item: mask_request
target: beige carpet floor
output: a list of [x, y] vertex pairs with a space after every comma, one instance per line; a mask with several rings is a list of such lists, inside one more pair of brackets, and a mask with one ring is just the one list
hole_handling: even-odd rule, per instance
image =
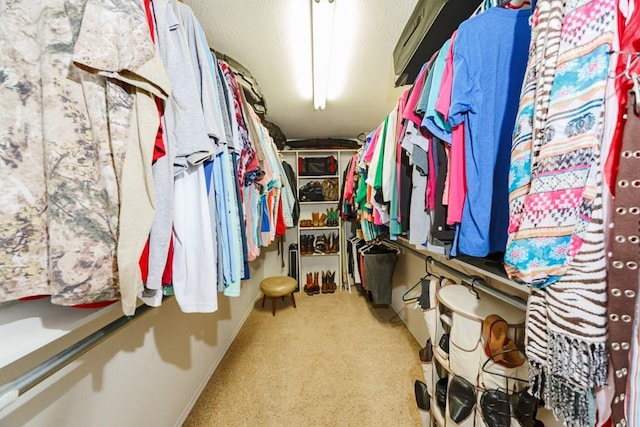
[[183, 426], [420, 426], [421, 422], [412, 387], [415, 379], [424, 379], [418, 353], [419, 345], [392, 309], [372, 308], [357, 291], [343, 292], [310, 296], [296, 292], [297, 309], [293, 308], [290, 299], [279, 301], [277, 314], [273, 318], [269, 299], [263, 310], [258, 303], [209, 382]]

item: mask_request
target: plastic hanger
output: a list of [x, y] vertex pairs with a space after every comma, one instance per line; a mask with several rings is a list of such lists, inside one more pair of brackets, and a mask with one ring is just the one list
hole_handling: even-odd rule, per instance
[[621, 72], [617, 74], [613, 74], [609, 73], [608, 77], [612, 79], [616, 79], [624, 76], [629, 79], [632, 79], [630, 72], [640, 57], [640, 52], [615, 51], [609, 51], [609, 54], [626, 55], [627, 57], [627, 61], [625, 69]]
[[411, 297], [407, 297], [409, 294], [411, 292], [416, 288], [423, 285], [423, 281], [427, 279], [429, 275], [424, 275], [426, 276], [421, 277], [417, 283], [415, 284], [405, 292], [403, 293], [402, 297], [402, 301], [406, 303], [407, 303], [418, 300], [419, 296]]
[[[511, 376], [503, 374], [498, 372], [487, 370], [487, 365], [490, 361], [494, 361], [494, 357], [504, 354], [519, 351], [518, 349], [512, 349], [499, 352], [492, 354], [483, 364], [481, 368], [483, 372], [510, 380], [516, 381], [521, 383], [528, 384], [530, 380]], [[508, 382], [507, 381], [505, 390], [500, 390], [506, 392], [504, 393], [510, 396], [515, 395], [520, 395], [522, 392], [511, 392]], [[487, 390], [488, 388], [483, 384], [484, 389]]]

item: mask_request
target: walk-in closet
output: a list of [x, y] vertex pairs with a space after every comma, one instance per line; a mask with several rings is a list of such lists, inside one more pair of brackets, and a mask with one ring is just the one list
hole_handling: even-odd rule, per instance
[[640, 273], [640, 9], [634, 0], [41, 0], [0, 0], [0, 427], [188, 426], [539, 427], [640, 427]]

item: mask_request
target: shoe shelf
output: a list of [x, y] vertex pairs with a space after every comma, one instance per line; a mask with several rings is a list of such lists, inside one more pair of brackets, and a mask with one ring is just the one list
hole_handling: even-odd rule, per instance
[[342, 253], [338, 252], [336, 253], [327, 253], [309, 254], [302, 254], [299, 256], [304, 257], [321, 257], [334, 256], [338, 256]]
[[307, 205], [326, 204], [337, 205], [338, 203], [338, 201], [300, 201], [299, 203], [303, 205]]
[[[356, 150], [334, 149], [324, 149], [320, 150], [306, 149], [304, 150], [286, 150], [281, 152], [285, 159], [293, 168], [297, 176], [297, 189], [300, 208], [299, 223], [295, 231], [298, 247], [298, 279], [300, 291], [305, 291], [306, 275], [319, 273], [321, 286], [323, 274], [334, 274], [336, 287], [343, 290], [343, 268], [345, 252], [341, 250], [345, 244], [344, 228], [342, 222], [336, 213], [339, 207], [339, 198], [342, 187], [342, 176]], [[327, 248], [326, 253], [314, 253], [313, 250], [319, 251], [325, 249], [318, 245], [318, 239], [322, 239]], [[302, 167], [310, 167], [307, 173], [303, 173]], [[301, 224], [308, 220], [309, 226], [301, 226]], [[325, 169], [319, 169], [319, 165], [328, 165]], [[322, 163], [321, 159], [326, 159], [326, 163]]]
[[299, 180], [314, 180], [323, 179], [334, 178], [338, 178], [338, 175], [333, 174], [335, 175], [303, 175], [299, 176]]

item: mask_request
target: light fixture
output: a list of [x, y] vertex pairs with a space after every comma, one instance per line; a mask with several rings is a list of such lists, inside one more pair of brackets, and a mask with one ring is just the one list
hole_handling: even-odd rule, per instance
[[330, 59], [332, 42], [335, 4], [336, 0], [311, 0], [312, 30], [312, 55], [313, 77], [313, 100], [315, 109], [324, 109], [326, 104], [330, 65]]

